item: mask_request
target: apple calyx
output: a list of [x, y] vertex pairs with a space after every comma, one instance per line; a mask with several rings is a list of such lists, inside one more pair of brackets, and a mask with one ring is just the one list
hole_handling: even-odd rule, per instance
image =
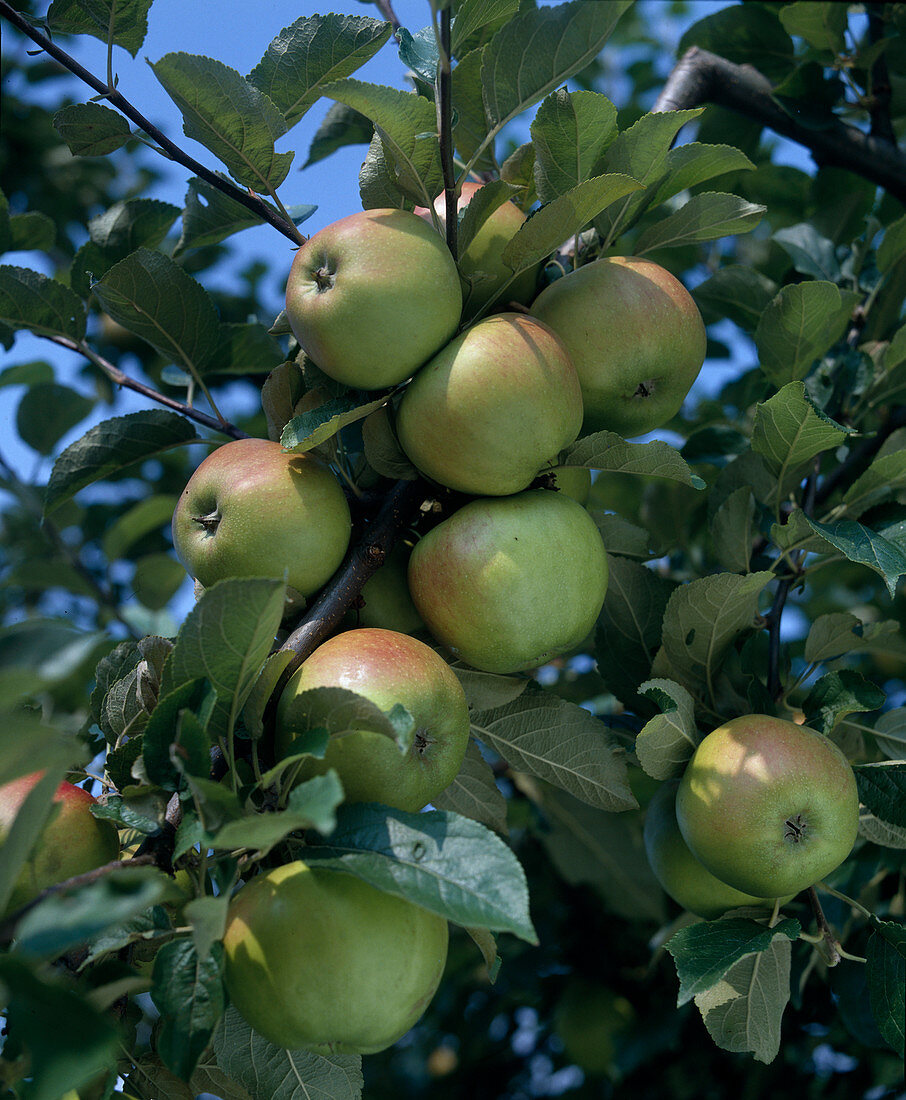
[[427, 727], [420, 727], [415, 730], [413, 745], [414, 750], [419, 756], [423, 756], [435, 742], [435, 739], [429, 736]]
[[211, 536], [215, 533], [220, 524], [222, 517], [218, 509], [216, 508], [211, 512], [204, 515], [192, 517], [195, 523], [202, 527], [206, 535]]
[[785, 821], [785, 839], [797, 844], [804, 840], [806, 831], [806, 826], [801, 814], [797, 814], [795, 818], [791, 817]]
[[335, 282], [335, 271], [330, 270], [328, 266], [321, 266], [313, 273], [313, 277], [316, 287], [319, 292], [324, 292], [333, 289]]
[[653, 393], [656, 387], [656, 380], [653, 379], [640, 382], [633, 394], [633, 397], [642, 399], [650, 397]]

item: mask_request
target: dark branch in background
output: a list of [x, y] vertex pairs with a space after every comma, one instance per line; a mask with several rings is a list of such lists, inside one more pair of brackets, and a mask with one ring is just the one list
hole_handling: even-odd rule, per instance
[[138, 111], [121, 93], [93, 75], [45, 35], [36, 29], [4, 0], [0, 0], [0, 14], [16, 27], [63, 67], [72, 73], [119, 110], [155, 142], [173, 159], [275, 228], [297, 245], [303, 240], [295, 226], [270, 207], [258, 196], [237, 186], [198, 162], [174, 143], [161, 131]]
[[[890, 106], [892, 91], [886, 55], [883, 51], [872, 64], [870, 71], [868, 112], [871, 122], [871, 135], [895, 145], [896, 135], [891, 121]], [[883, 5], [871, 3], [866, 5], [868, 20], [868, 42], [873, 46], [885, 37], [885, 24], [881, 10]]]
[[653, 109], [662, 112], [712, 104], [733, 110], [808, 148], [819, 166], [837, 166], [855, 172], [884, 189], [906, 204], [906, 156], [896, 145], [876, 134], [867, 134], [828, 113], [825, 128], [815, 129], [800, 122], [781, 108], [772, 95], [772, 87], [767, 78], [750, 66], [734, 64], [714, 54], [693, 46], [682, 57], [670, 75]]
[[394, 31], [398, 31], [402, 25], [394, 11], [390, 0], [374, 0], [376, 6], [387, 21], [389, 21], [393, 27]]
[[419, 507], [429, 494], [426, 484], [420, 479], [416, 481], [399, 481], [388, 492], [376, 517], [366, 528], [363, 535], [349, 551], [339, 569], [317, 600], [307, 609], [301, 622], [280, 647], [282, 651], [290, 651], [295, 655], [281, 676], [269, 700], [264, 719], [266, 729], [272, 725], [276, 703], [291, 676], [308, 655], [332, 634], [368, 579], [382, 564], [393, 547], [400, 532], [418, 516]]
[[440, 13], [440, 55], [437, 78], [437, 91], [440, 155], [444, 182], [446, 241], [454, 260], [458, 260], [458, 198], [456, 193], [454, 155], [452, 131], [451, 56], [451, 13], [449, 7], [445, 7]]
[[808, 895], [815, 917], [817, 926], [821, 934], [826, 951], [825, 963], [829, 966], [835, 966], [840, 963], [841, 959], [838, 942], [826, 918], [819, 900], [815, 887], [811, 886], [808, 890]]
[[204, 426], [220, 432], [235, 439], [247, 438], [247, 434], [231, 423], [220, 418], [213, 416], [155, 390], [146, 384], [129, 377], [113, 364], [83, 344], [62, 336], [52, 336], [47, 338], [61, 346], [86, 356], [91, 362], [100, 367], [114, 384], [130, 389], [147, 397], [157, 403], [165, 406]]

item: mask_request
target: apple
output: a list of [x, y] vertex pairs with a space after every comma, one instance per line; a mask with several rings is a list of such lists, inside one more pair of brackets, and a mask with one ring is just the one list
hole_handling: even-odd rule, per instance
[[[502, 289], [502, 302], [504, 306], [512, 302], [529, 304], [534, 296], [540, 263], [522, 272], [514, 279], [513, 269], [504, 264], [501, 257], [504, 249], [526, 220], [525, 214], [513, 202], [506, 200], [490, 214], [459, 255], [459, 270], [468, 287], [465, 297], [464, 312], [474, 316], [495, 300]], [[483, 183], [467, 181], [461, 185], [457, 208], [461, 215]], [[443, 192], [434, 200], [433, 207], [443, 232], [446, 226], [446, 198]], [[417, 206], [414, 212], [430, 224], [434, 224], [430, 210]]]
[[416, 1023], [430, 1002], [443, 974], [449, 942], [446, 920], [406, 900], [381, 891], [352, 874], [295, 861], [255, 877], [237, 892], [229, 906], [224, 937], [226, 985], [231, 1001], [253, 1029], [274, 1044], [291, 1049], [308, 1049], [323, 1055], [379, 1052], [394, 1043]]
[[370, 577], [361, 590], [361, 605], [350, 611], [348, 618], [355, 627], [378, 627], [406, 634], [412, 634], [424, 629], [424, 625], [413, 603], [408, 589], [407, 572], [412, 545], [399, 541], [376, 572]]
[[628, 438], [653, 431], [667, 423], [679, 410], [704, 361], [707, 341], [704, 324], [695, 302], [682, 284], [668, 271], [651, 261], [633, 257], [600, 258], [563, 276], [544, 289], [531, 305], [531, 313], [550, 326], [563, 340], [580, 378], [584, 404], [583, 435], [607, 429]]
[[534, 668], [579, 646], [592, 629], [603, 604], [608, 578], [607, 556], [596, 524], [580, 503], [557, 491], [537, 489], [505, 497], [473, 499], [426, 534], [415, 546], [409, 564], [409, 585], [414, 603], [432, 635], [454, 655], [477, 669], [503, 674]]
[[[118, 858], [120, 848], [117, 830], [111, 822], [95, 818], [89, 810], [97, 801], [88, 791], [69, 783], [61, 782], [53, 797], [54, 807], [20, 872], [5, 912], [14, 912], [39, 895], [44, 889], [94, 869]], [[11, 826], [27, 796], [42, 777], [43, 772], [35, 772], [0, 786], [0, 848], [4, 842]]]
[[420, 369], [404, 393], [397, 412], [397, 430], [401, 446], [414, 465], [425, 475], [448, 488], [475, 495], [509, 495], [527, 488], [541, 469], [578, 435], [582, 420], [582, 400], [579, 380], [561, 341], [544, 324], [522, 314], [504, 313], [481, 320], [456, 337]]
[[700, 742], [682, 776], [676, 799], [676, 816], [682, 835], [691, 850], [712, 874], [736, 889], [760, 897], [795, 895], [830, 873], [850, 854], [858, 832], [859, 800], [853, 770], [841, 750], [826, 737], [805, 726], [761, 713], [738, 717], [713, 730]]
[[636, 1017], [635, 1011], [628, 1000], [607, 987], [596, 985], [589, 981], [577, 979], [571, 981], [555, 1008], [553, 1020], [554, 1030], [561, 1040], [567, 1057], [587, 1073], [593, 1075], [609, 1074], [613, 1071], [616, 1052], [616, 1039], [630, 1028]]
[[306, 699], [304, 693], [320, 687], [338, 687], [357, 693], [388, 713], [397, 702], [405, 706], [416, 722], [416, 734], [410, 750], [403, 755], [394, 739], [363, 727], [331, 739], [324, 758], [307, 757], [298, 776], [302, 780], [334, 768], [341, 779], [347, 801], [375, 801], [407, 811], [420, 810], [447, 786], [459, 771], [468, 744], [470, 720], [463, 688], [447, 662], [425, 643], [402, 633], [378, 628], [360, 628], [337, 634], [318, 647], [291, 677], [279, 699], [276, 718], [275, 751], [278, 759], [286, 756], [292, 741], [307, 729], [320, 726], [317, 697]]
[[301, 347], [328, 376], [347, 385], [364, 390], [388, 388], [405, 380], [452, 337], [458, 326], [463, 304], [457, 267], [442, 237], [410, 210], [378, 208], [362, 211], [338, 220], [313, 235], [296, 253], [288, 278], [286, 293], [286, 317]]
[[552, 487], [575, 500], [582, 505], [587, 504], [590, 494], [592, 481], [591, 476], [591, 470], [585, 467], [571, 466], [559, 466], [551, 469], [548, 472], [552, 480]]
[[189, 573], [205, 587], [227, 577], [282, 577], [304, 597], [325, 585], [344, 558], [351, 534], [350, 512], [343, 490], [330, 468], [313, 455], [285, 452], [277, 442], [253, 438], [231, 441], [215, 450], [198, 466], [181, 495], [173, 516], [172, 529], [175, 552]]
[[647, 807], [644, 826], [644, 842], [650, 865], [661, 886], [680, 906], [705, 919], [715, 919], [728, 910], [745, 906], [774, 908], [775, 898], [756, 897], [735, 889], [714, 876], [692, 853], [683, 838], [676, 820], [675, 805], [678, 779], [661, 783]]

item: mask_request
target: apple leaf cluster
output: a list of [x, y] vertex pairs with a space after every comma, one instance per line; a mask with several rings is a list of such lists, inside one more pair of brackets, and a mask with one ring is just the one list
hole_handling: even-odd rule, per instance
[[[902, 5], [872, 5], [862, 20], [835, 3], [732, 5], [686, 25], [678, 49], [752, 67], [779, 114], [766, 123], [812, 149], [818, 133], [852, 146], [809, 172], [779, 162], [765, 123], [720, 90], [655, 98], [669, 65], [642, 8], [629, 2], [459, 0], [425, 6], [426, 28], [409, 31], [383, 2], [377, 14], [305, 14], [279, 32], [247, 75], [182, 43], [150, 65], [203, 159], [154, 126], [114, 83], [80, 72], [91, 91], [53, 113], [29, 101], [28, 84], [51, 79], [38, 61], [10, 59], [10, 136], [1, 139], [0, 250], [13, 254], [0, 267], [0, 389], [21, 388], [15, 431], [44, 464], [34, 477], [0, 455], [5, 543], [0, 666], [0, 978], [6, 1022], [0, 1076], [13, 1097], [291, 1096], [552, 1094], [555, 1066], [651, 1096], [699, 1097], [706, 1077], [778, 1096], [807, 1093], [820, 1035], [851, 1055], [862, 1096], [893, 1081], [902, 1057], [906, 950], [901, 879], [906, 837], [906, 651], [901, 577], [906, 573], [906, 212], [897, 186], [878, 187], [875, 159], [897, 164], [905, 117]], [[0, 0], [0, 18], [65, 68], [67, 35], [92, 35], [126, 66], [144, 46], [152, 2], [55, 3], [23, 16]], [[292, 129], [320, 107], [307, 165], [361, 145], [360, 209], [327, 226], [300, 196]], [[232, 236], [264, 223], [283, 256], [233, 273], [238, 291], [218, 290], [217, 264], [233, 264]], [[157, 175], [150, 143], [186, 171], [184, 207], [154, 199]], [[358, 78], [362, 65], [396, 48], [406, 90]], [[19, 352], [32, 337], [77, 365], [64, 383], [55, 364]], [[285, 311], [267, 300], [267, 277], [287, 278]]]

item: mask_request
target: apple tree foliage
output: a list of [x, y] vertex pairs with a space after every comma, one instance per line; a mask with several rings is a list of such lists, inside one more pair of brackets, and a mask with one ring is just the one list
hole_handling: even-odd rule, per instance
[[[5, 1095], [50, 1100], [76, 1086], [83, 1096], [270, 1098], [413, 1096], [608, 1095], [620, 1083], [638, 1097], [829, 1096], [884, 1096], [901, 1082], [906, 974], [906, 609], [899, 580], [906, 572], [906, 157], [896, 146], [906, 124], [906, 18], [902, 4], [772, 3], [717, 6], [693, 23], [680, 5], [615, 3], [473, 0], [425, 5], [425, 27], [394, 27], [387, 2], [370, 14], [300, 15], [245, 76], [186, 41], [150, 64], [203, 156], [153, 127], [115, 85], [116, 69], [141, 53], [152, 0], [2, 1], [4, 92], [0, 211], [0, 385], [17, 394], [15, 432], [50, 470], [36, 477], [0, 452], [3, 504], [0, 783], [39, 768], [104, 791], [97, 813], [119, 826], [125, 858], [3, 920], [0, 977], [6, 1019], [0, 1073]], [[266, 756], [273, 694], [289, 662], [334, 628], [397, 533], [417, 533], [451, 502], [417, 478], [395, 441], [386, 412], [397, 393], [360, 393], [333, 384], [299, 354], [283, 318], [265, 310], [265, 265], [230, 270], [239, 291], [217, 289], [236, 233], [263, 222], [296, 243], [317, 202], [296, 170], [350, 144], [362, 145], [361, 205], [422, 207], [468, 171], [492, 181], [457, 226], [460, 249], [502, 200], [533, 212], [504, 256], [515, 273], [547, 260], [546, 276], [604, 254], [648, 256], [686, 281], [709, 325], [709, 364], [725, 365], [720, 386], [703, 382], [665, 430], [642, 442], [599, 432], [568, 447], [560, 462], [596, 470], [590, 505], [610, 556], [610, 586], [596, 629], [580, 652], [528, 676], [495, 676], [460, 667], [475, 739], [456, 782], [422, 815], [345, 803], [335, 774], [288, 789], [287, 769]], [[255, 1034], [226, 1002], [221, 944], [228, 896], [241, 877], [305, 853], [446, 916], [455, 926], [447, 975], [424, 1019], [398, 1048], [364, 1059], [279, 1050]], [[644, 807], [659, 783], [678, 775], [705, 731], [751, 711], [798, 717], [834, 739], [855, 766], [863, 806], [856, 849], [826, 882], [773, 913], [737, 911], [715, 921], [696, 921], [665, 896], [648, 868], [641, 839]], [[349, 569], [311, 607], [287, 609], [280, 579], [221, 581], [175, 622], [171, 603], [186, 579], [169, 542], [169, 518], [200, 450], [249, 433], [328, 459], [349, 487], [359, 534]], [[82, 100], [56, 93], [71, 36], [89, 34], [110, 45], [110, 73], [86, 74]], [[52, 783], [25, 804], [0, 858], [3, 900], [48, 811]], [[397, 50], [409, 90], [369, 83], [355, 73], [377, 50]], [[186, 169], [185, 206], [157, 200], [158, 151]], [[309, 150], [293, 149], [291, 127], [325, 100], [330, 106]], [[807, 170], [778, 160], [777, 131], [813, 154]], [[47, 341], [47, 359], [19, 354], [20, 331]], [[679, 43], [662, 39], [677, 16], [686, 28]], [[690, 80], [665, 81], [681, 54]], [[323, 754], [325, 730], [301, 747]]]

